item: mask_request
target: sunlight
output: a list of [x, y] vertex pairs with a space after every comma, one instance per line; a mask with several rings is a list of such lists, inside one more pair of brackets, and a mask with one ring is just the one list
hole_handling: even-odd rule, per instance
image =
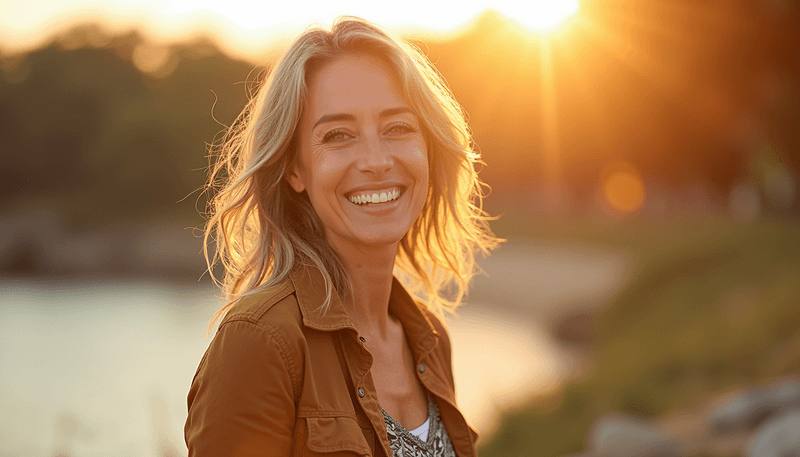
[[536, 32], [551, 32], [559, 28], [566, 23], [568, 19], [575, 15], [579, 10], [579, 4], [578, 0], [532, 0], [525, 2], [516, 1], [500, 6], [493, 7], [500, 12], [507, 16], [515, 19], [530, 29]]
[[553, 184], [560, 183], [561, 175], [559, 158], [558, 117], [555, 75], [551, 41], [546, 40], [542, 42], [540, 70], [541, 68], [541, 98], [543, 147], [545, 170], [545, 176], [549, 183]]

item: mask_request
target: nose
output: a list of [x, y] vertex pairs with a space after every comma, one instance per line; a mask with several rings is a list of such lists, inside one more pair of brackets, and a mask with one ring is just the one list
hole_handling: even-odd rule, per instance
[[394, 165], [394, 157], [390, 148], [384, 145], [378, 138], [366, 140], [356, 164], [358, 171], [380, 175], [390, 170]]

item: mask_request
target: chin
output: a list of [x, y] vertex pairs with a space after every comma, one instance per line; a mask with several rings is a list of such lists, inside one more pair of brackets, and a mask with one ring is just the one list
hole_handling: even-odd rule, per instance
[[357, 244], [373, 247], [389, 246], [398, 244], [402, 239], [405, 233], [401, 234], [388, 234], [365, 236], [358, 237], [353, 241]]

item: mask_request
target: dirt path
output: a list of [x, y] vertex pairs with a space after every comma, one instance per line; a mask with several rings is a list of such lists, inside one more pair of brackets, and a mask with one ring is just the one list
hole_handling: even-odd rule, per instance
[[592, 310], [604, 305], [628, 280], [633, 267], [633, 255], [609, 248], [552, 242], [529, 243], [509, 240], [495, 254], [479, 262], [487, 274], [476, 276], [468, 300], [485, 303], [524, 314], [546, 324], [566, 313]]
[[566, 316], [577, 312], [588, 311], [604, 305], [626, 283], [632, 268], [632, 258], [622, 253], [603, 249], [562, 244], [509, 242], [491, 257], [480, 262], [488, 276], [476, 277], [466, 305], [458, 310], [458, 317], [449, 320], [449, 329], [452, 342], [454, 371], [459, 403], [468, 419], [487, 438], [492, 433], [500, 416], [521, 406], [532, 396], [545, 393], [571, 378], [585, 366], [585, 354], [568, 348], [554, 338], [553, 326]]

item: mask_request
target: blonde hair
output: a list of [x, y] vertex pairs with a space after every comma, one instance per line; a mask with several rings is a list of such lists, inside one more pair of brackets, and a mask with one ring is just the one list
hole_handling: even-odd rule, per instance
[[[213, 317], [209, 328], [239, 300], [285, 280], [293, 270], [303, 265], [316, 266], [323, 275], [327, 292], [322, 311], [327, 310], [334, 292], [345, 298], [353, 292], [350, 280], [339, 258], [326, 241], [324, 228], [305, 193], [296, 193], [288, 184], [285, 175], [297, 158], [299, 122], [307, 95], [306, 81], [310, 72], [341, 55], [365, 52], [383, 59], [403, 83], [404, 96], [420, 118], [428, 149], [430, 177], [427, 199], [421, 214], [400, 242], [395, 264], [396, 272], [406, 288], [440, 316], [446, 311], [452, 312], [461, 302], [477, 269], [474, 256], [478, 250], [485, 255], [502, 241], [494, 236], [488, 226], [489, 217], [482, 210], [482, 184], [474, 167], [482, 161], [473, 146], [464, 111], [456, 101], [440, 75], [419, 49], [359, 17], [342, 16], [336, 19], [330, 31], [317, 27], [308, 29], [295, 39], [222, 140], [213, 147], [218, 156], [210, 172], [208, 191], [220, 187], [209, 203], [210, 216], [205, 227], [204, 253], [212, 278], [227, 296], [228, 302]], [[212, 268], [218, 261], [224, 266], [224, 279], [220, 282], [213, 274]], [[208, 246], [213, 242], [215, 247], [213, 258], [209, 259]]]

